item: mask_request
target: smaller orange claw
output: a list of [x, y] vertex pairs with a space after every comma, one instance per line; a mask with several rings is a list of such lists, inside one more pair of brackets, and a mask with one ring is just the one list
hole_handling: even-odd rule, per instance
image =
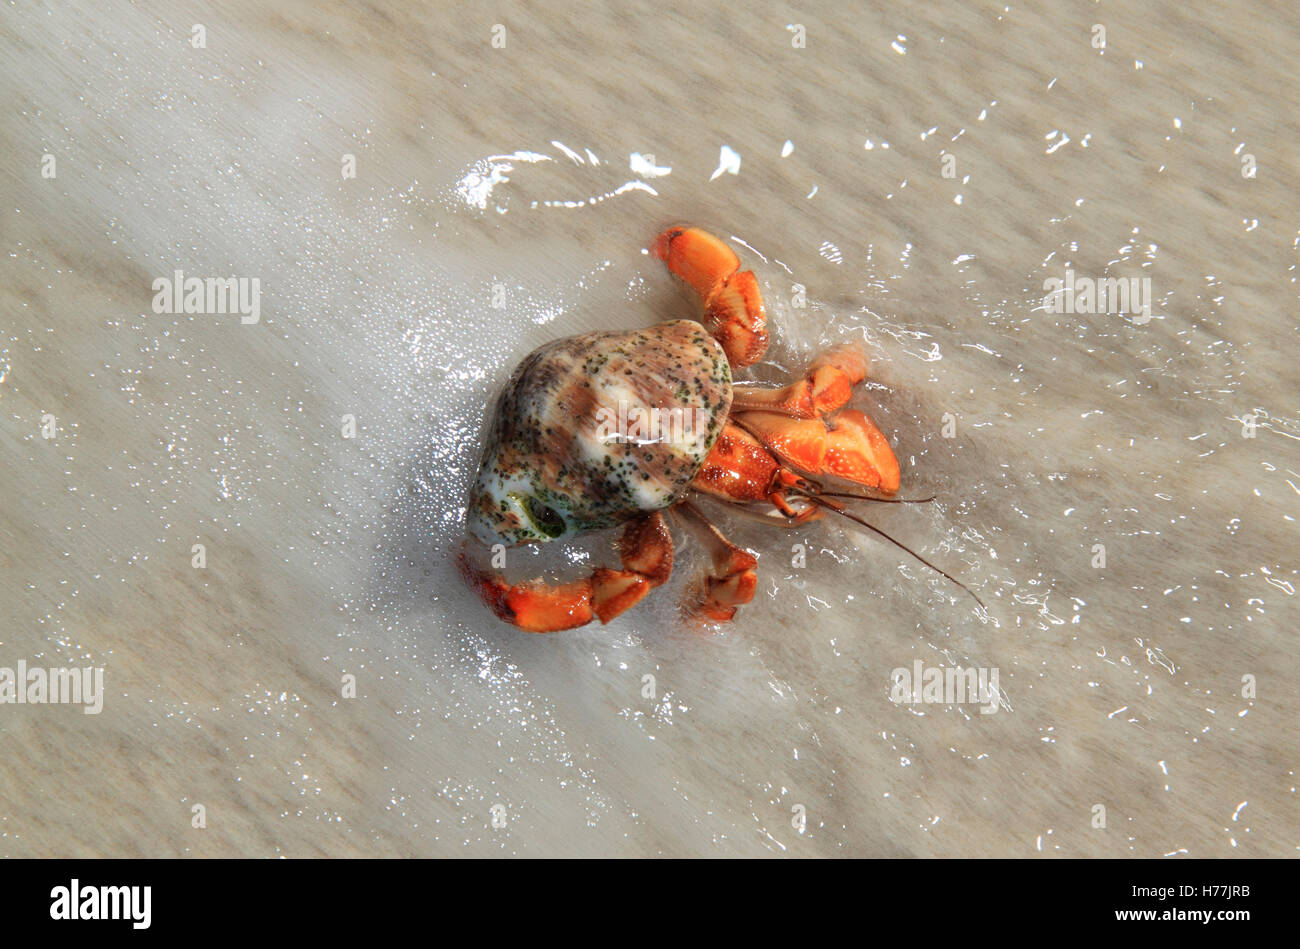
[[733, 369], [751, 365], [761, 359], [767, 347], [766, 314], [757, 280], [752, 271], [739, 271], [740, 261], [734, 251], [721, 239], [698, 228], [675, 227], [662, 232], [653, 245], [654, 256], [665, 261], [669, 270], [692, 287], [705, 308], [703, 324], [723, 347]]
[[733, 393], [733, 411], [754, 410], [780, 412], [796, 418], [810, 419], [843, 406], [851, 398], [852, 388], [866, 378], [867, 365], [866, 358], [858, 347], [852, 344], [844, 344], [827, 349], [812, 363], [804, 378], [781, 388], [770, 389], [753, 386], [737, 386]]

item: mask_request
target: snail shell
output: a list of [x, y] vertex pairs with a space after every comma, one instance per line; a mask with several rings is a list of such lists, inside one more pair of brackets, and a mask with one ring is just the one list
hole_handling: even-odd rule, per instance
[[634, 514], [668, 507], [683, 495], [717, 439], [727, 418], [732, 398], [730, 367], [722, 348], [697, 321], [677, 320], [630, 332], [593, 332], [554, 341], [537, 349], [520, 363], [500, 396], [469, 505], [469, 530], [488, 545], [547, 541], [616, 524]]

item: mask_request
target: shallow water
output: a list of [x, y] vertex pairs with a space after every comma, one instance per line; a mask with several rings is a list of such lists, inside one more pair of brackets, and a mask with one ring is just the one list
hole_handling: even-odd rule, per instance
[[[10, 6], [1, 25], [4, 243], [0, 398], [5, 496], [0, 663], [103, 667], [104, 712], [43, 705], [0, 706], [0, 853], [7, 855], [1287, 855], [1298, 847], [1295, 517], [1300, 493], [1300, 394], [1294, 367], [1300, 234], [1293, 76], [1300, 22], [1287, 4], [1228, 14], [1210, 3], [863, 10], [847, 19], [640, 6], [539, 15], [520, 4], [481, 14], [235, 3], [220, 7], [70, 3], [50, 11]], [[462, 587], [453, 568], [489, 401], [522, 355], [557, 336], [692, 315], [691, 302], [645, 251], [662, 226], [687, 219], [729, 236], [764, 285], [775, 342], [756, 378], [781, 379], [827, 343], [860, 338], [872, 349], [872, 379], [858, 400], [895, 443], [907, 495], [938, 495], [930, 507], [873, 506], [871, 521], [963, 578], [988, 611], [896, 549], [825, 520], [787, 533], [711, 508], [732, 539], [760, 555], [760, 593], [732, 627], [711, 636], [681, 622], [679, 597], [702, 559], [684, 536], [672, 585], [613, 624], [536, 638], [497, 623]], [[174, 272], [260, 279], [261, 317], [154, 313], [152, 282]], [[999, 707], [891, 702], [891, 671], [921, 663], [999, 671]], [[1150, 315], [1047, 312], [1044, 281], [1066, 274], [1151, 279]]]

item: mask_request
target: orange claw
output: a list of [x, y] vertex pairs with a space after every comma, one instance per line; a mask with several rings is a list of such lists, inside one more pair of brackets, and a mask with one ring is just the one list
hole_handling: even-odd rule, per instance
[[900, 466], [888, 440], [875, 424], [863, 413], [854, 409], [844, 409], [828, 420], [828, 444], [826, 456], [826, 471], [839, 477], [876, 488], [887, 495], [898, 491], [901, 481]]
[[751, 270], [741, 271], [739, 258], [725, 242], [700, 228], [669, 228], [659, 235], [653, 246], [654, 255], [666, 262], [668, 269], [692, 287], [705, 307], [703, 322], [706, 328], [722, 345], [733, 368], [748, 366], [758, 361], [766, 350], [768, 339], [765, 310], [757, 280]]
[[757, 441], [774, 454], [782, 461], [803, 471], [814, 474], [823, 473], [827, 448], [827, 426], [820, 418], [799, 419], [775, 412], [745, 412], [736, 416], [736, 423], [756, 437]]
[[737, 423], [756, 437], [759, 442], [787, 464], [811, 474], [830, 474], [891, 494], [898, 490], [901, 478], [898, 462], [882, 432], [862, 413], [854, 409], [844, 409], [824, 422], [820, 418], [802, 419], [770, 411], [746, 411], [736, 417]]
[[466, 550], [461, 550], [459, 569], [469, 585], [499, 618], [526, 631], [540, 633], [560, 631], [584, 625], [595, 617], [606, 623], [639, 602], [653, 588], [663, 583], [671, 573], [674, 558], [671, 535], [661, 512], [630, 521], [618, 543], [624, 569], [597, 568], [590, 577], [561, 584], [548, 583], [540, 579], [518, 584], [508, 584], [498, 575], [474, 563]]

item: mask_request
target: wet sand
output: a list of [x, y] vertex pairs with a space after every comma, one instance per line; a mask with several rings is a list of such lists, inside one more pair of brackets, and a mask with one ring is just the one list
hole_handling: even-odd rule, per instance
[[[872, 5], [848, 15], [746, 5], [445, 11], [421, 5], [105, 3], [9, 8], [0, 26], [1, 111], [0, 462], [3, 478], [0, 664], [103, 669], [103, 707], [0, 704], [0, 853], [7, 856], [468, 855], [1278, 856], [1300, 847], [1297, 805], [1296, 515], [1300, 507], [1300, 389], [1296, 380], [1300, 16], [1290, 4]], [[490, 401], [522, 355], [556, 336], [692, 315], [690, 301], [645, 251], [663, 225], [693, 221], [731, 238], [768, 298], [775, 343], [755, 379], [782, 379], [828, 343], [861, 339], [872, 351], [871, 380], [857, 399], [896, 445], [906, 494], [939, 496], [926, 508], [873, 506], [870, 520], [962, 578], [989, 605], [986, 612], [905, 555], [851, 526], [820, 521], [788, 533], [711, 508], [732, 539], [760, 555], [760, 593], [727, 630], [702, 634], [677, 609], [703, 553], [682, 534], [674, 582], [613, 624], [537, 638], [499, 624], [465, 591], [453, 567]], [[892, 675], [917, 663], [998, 672], [997, 712], [972, 703], [891, 701]], [[154, 282], [176, 273], [258, 280], [258, 314], [156, 312]], [[1052, 312], [1043, 297], [1068, 272], [1077, 280], [1133, 279], [1148, 310]]]

